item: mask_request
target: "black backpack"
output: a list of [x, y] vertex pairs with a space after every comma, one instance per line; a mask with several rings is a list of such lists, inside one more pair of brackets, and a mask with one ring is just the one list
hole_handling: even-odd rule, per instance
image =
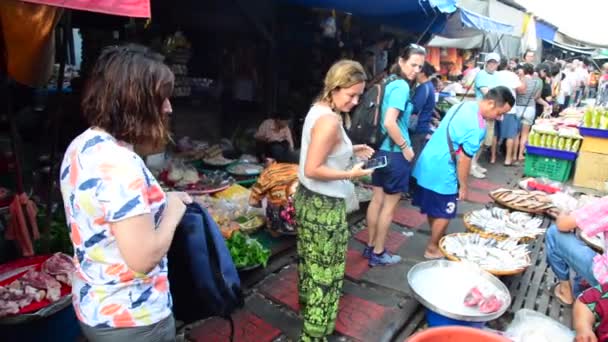
[[231, 328], [231, 341], [234, 336], [234, 324], [231, 318], [231, 313], [244, 306], [244, 298], [241, 288], [240, 279], [229, 251], [221, 234], [220, 229], [206, 210], [196, 203], [188, 204], [185, 214], [176, 230], [174, 238], [168, 253], [170, 290], [173, 298], [173, 311], [176, 319], [189, 323], [213, 316], [218, 316], [229, 320]]
[[393, 81], [400, 79], [397, 75], [391, 75], [368, 89], [367, 89], [361, 97], [359, 103], [351, 113], [350, 126], [346, 132], [354, 144], [365, 144], [373, 148], [378, 148], [387, 137], [387, 133], [382, 133], [381, 126], [381, 108], [386, 86]]

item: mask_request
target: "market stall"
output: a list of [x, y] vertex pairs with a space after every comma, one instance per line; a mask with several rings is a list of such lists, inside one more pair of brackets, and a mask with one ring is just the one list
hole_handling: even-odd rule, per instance
[[533, 177], [544, 177], [561, 182], [567, 182], [574, 173], [573, 185], [580, 187], [603, 191], [607, 191], [606, 182], [608, 178], [608, 137], [608, 111], [601, 107], [589, 107], [585, 108], [569, 108], [563, 111], [558, 118], [537, 119], [531, 131], [526, 150], [525, 175]]

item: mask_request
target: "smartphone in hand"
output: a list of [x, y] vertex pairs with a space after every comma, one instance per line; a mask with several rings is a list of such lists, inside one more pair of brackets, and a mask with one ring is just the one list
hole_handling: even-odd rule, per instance
[[386, 156], [381, 156], [381, 157], [369, 159], [364, 164], [363, 169], [376, 169], [386, 167], [388, 163], [387, 160]]

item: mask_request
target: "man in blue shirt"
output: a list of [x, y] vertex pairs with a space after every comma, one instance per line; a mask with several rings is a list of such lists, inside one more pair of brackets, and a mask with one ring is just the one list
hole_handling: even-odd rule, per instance
[[[480, 148], [486, 134], [485, 120], [494, 120], [510, 110], [515, 100], [511, 92], [508, 88], [500, 86], [489, 90], [480, 101], [466, 102], [453, 106], [448, 112], [420, 155], [414, 168], [413, 175], [417, 182], [417, 187], [414, 194], [413, 204], [420, 207], [421, 213], [426, 214], [431, 228], [431, 237], [427, 245], [424, 256], [428, 259], [435, 259], [443, 256], [438, 247], [439, 241], [444, 234], [452, 218], [456, 217], [457, 209], [457, 200], [465, 200], [467, 193], [467, 182], [473, 158]], [[448, 142], [448, 133], [456, 155], [452, 155]]]

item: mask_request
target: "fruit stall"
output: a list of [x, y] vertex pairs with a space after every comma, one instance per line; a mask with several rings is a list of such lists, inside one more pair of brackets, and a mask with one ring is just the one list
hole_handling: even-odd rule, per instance
[[558, 118], [537, 119], [531, 131], [526, 148], [525, 175], [532, 177], [544, 177], [555, 181], [567, 182], [574, 173], [573, 185], [600, 191], [607, 191], [606, 182], [608, 178], [608, 109], [601, 107], [588, 107], [584, 109], [569, 108], [563, 111]]

